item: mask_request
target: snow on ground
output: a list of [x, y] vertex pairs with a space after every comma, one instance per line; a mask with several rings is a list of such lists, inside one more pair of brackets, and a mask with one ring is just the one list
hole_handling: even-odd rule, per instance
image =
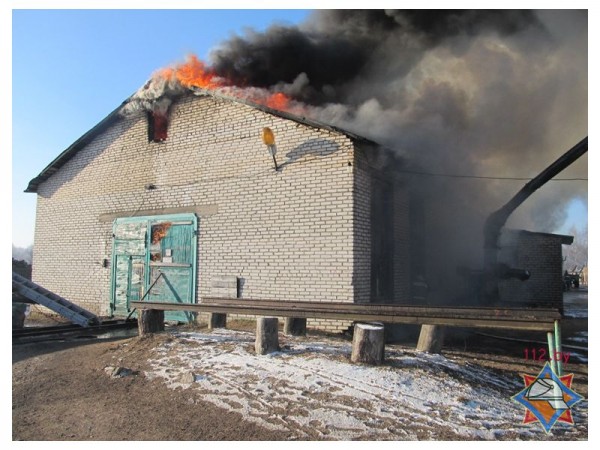
[[[510, 399], [523, 388], [522, 381], [469, 363], [460, 364], [440, 355], [431, 355], [393, 346], [386, 346], [386, 364], [378, 367], [350, 364], [351, 343], [339, 339], [321, 338], [281, 338], [282, 351], [264, 356], [254, 354], [254, 333], [221, 329], [210, 332], [174, 332], [172, 339], [155, 349], [158, 356], [149, 361], [152, 369], [145, 374], [150, 378], [163, 378], [169, 387], [189, 390], [191, 402], [195, 394], [221, 407], [238, 411], [247, 419], [269, 428], [288, 429], [297, 439], [411, 439], [550, 439], [538, 424], [523, 425], [524, 408]], [[587, 402], [581, 402], [576, 408], [576, 424], [587, 429]], [[559, 423], [555, 426], [567, 440], [575, 428]], [[182, 382], [191, 371], [195, 376], [193, 383]]]
[[564, 315], [567, 318], [571, 318], [584, 319], [588, 317], [588, 292], [587, 288], [571, 290], [563, 293]]

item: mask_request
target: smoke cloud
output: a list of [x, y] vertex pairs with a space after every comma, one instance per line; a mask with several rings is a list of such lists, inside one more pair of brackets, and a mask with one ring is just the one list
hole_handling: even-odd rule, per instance
[[[587, 134], [587, 11], [510, 11], [504, 10], [458, 11], [454, 10], [398, 11], [317, 11], [302, 26], [273, 26], [263, 33], [253, 31], [231, 38], [213, 51], [209, 61], [215, 73], [242, 87], [250, 86], [280, 91], [305, 104], [305, 115], [344, 128], [393, 148], [406, 159], [407, 168], [436, 173], [510, 177], [533, 177]], [[431, 240], [429, 260], [440, 278], [462, 263], [480, 266], [484, 218], [508, 201], [526, 182], [407, 175], [411, 188], [428, 206], [428, 230]], [[547, 184], [512, 215], [508, 226], [539, 231], [555, 232], [564, 221], [569, 200], [577, 198], [587, 201], [586, 181], [555, 181]], [[558, 177], [563, 178], [587, 178], [587, 157], [582, 158]]]

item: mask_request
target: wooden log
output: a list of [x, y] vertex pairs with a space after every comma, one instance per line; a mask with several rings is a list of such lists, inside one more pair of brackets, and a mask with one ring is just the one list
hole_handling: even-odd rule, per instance
[[262, 317], [257, 319], [257, 323], [255, 347], [256, 354], [262, 355], [274, 352], [279, 350], [278, 331], [278, 319], [271, 317]]
[[351, 357], [351, 361], [355, 363], [361, 363], [377, 365], [381, 364], [384, 359], [384, 326], [380, 324], [357, 323], [354, 327], [354, 331]]
[[209, 316], [209, 329], [224, 328], [226, 328], [226, 322], [227, 314], [219, 313], [210, 313]]
[[286, 317], [284, 320], [284, 335], [291, 336], [306, 336], [306, 330], [307, 318], [298, 318]]
[[157, 332], [164, 331], [165, 327], [164, 322], [164, 311], [160, 310], [147, 309], [143, 309], [139, 312], [138, 319], [138, 331], [140, 336], [148, 334]]
[[435, 325], [422, 325], [420, 334], [416, 350], [431, 353], [440, 353], [443, 347], [444, 333], [445, 329], [443, 326]]

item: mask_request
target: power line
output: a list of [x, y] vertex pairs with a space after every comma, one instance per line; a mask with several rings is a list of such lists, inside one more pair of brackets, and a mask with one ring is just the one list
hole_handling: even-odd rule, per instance
[[[502, 180], [525, 181], [530, 181], [534, 178], [518, 177], [505, 177], [483, 176], [474, 175], [456, 174], [446, 174], [442, 173], [428, 172], [409, 170], [398, 170], [398, 172], [417, 175], [426, 176], [453, 178], [479, 179], [494, 180]], [[548, 181], [587, 181], [589, 178], [555, 178]]]

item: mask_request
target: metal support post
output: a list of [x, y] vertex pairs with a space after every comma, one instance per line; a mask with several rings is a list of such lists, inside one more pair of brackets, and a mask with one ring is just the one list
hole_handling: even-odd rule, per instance
[[557, 366], [555, 358], [554, 360], [555, 348], [555, 343], [554, 336], [552, 332], [547, 332], [548, 347], [551, 366], [552, 371], [556, 374], [557, 372]]
[[560, 321], [556, 320], [554, 323], [555, 329], [554, 333], [555, 345], [555, 352], [552, 356], [556, 356], [556, 373], [559, 377], [563, 375], [562, 357], [562, 353], [561, 334]]

